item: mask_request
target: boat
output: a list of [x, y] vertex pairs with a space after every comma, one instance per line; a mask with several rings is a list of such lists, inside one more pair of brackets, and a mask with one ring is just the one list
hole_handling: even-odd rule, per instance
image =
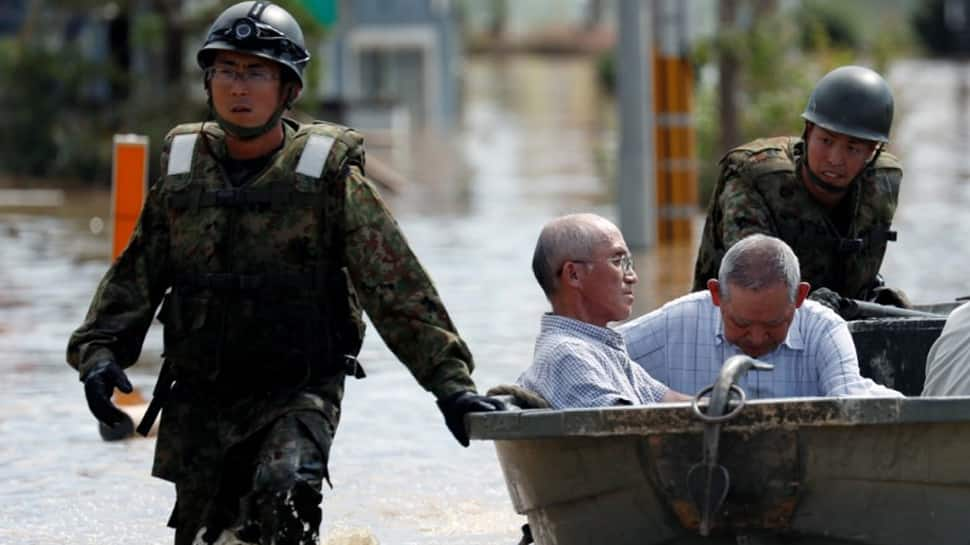
[[[693, 402], [634, 407], [557, 410], [513, 407], [510, 411], [471, 414], [466, 421], [471, 439], [493, 441], [514, 508], [527, 517], [532, 537], [538, 545], [698, 545], [703, 544], [894, 545], [970, 543], [970, 463], [970, 397], [936, 398], [793, 398], [747, 401], [734, 381], [745, 372], [763, 372], [763, 364], [742, 355], [727, 360], [707, 399], [702, 391]], [[866, 375], [916, 397], [922, 388], [924, 356], [944, 324], [942, 316], [849, 322]]]
[[908, 396], [920, 396], [925, 378], [925, 358], [934, 341], [939, 337], [945, 322], [945, 316], [955, 305], [932, 307], [939, 314], [935, 317], [889, 318], [854, 320], [847, 323], [857, 350], [861, 374], [879, 383], [893, 388]]

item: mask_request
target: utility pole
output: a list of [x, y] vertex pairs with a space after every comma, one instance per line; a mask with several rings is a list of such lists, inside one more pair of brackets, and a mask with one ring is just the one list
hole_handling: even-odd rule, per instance
[[630, 248], [636, 250], [647, 250], [655, 246], [657, 238], [655, 167], [654, 117], [653, 113], [652, 36], [650, 4], [639, 0], [620, 0], [618, 7], [618, 41], [616, 69], [619, 101], [620, 137], [618, 165], [618, 191], [620, 228]]
[[[741, 144], [738, 104], [740, 62], [737, 51], [732, 47], [725, 47], [721, 46], [718, 55], [719, 81], [719, 122], [721, 131], [720, 146], [717, 155], [722, 155], [732, 148]], [[719, 0], [719, 11], [720, 33], [727, 34], [737, 32], [737, 0]]]

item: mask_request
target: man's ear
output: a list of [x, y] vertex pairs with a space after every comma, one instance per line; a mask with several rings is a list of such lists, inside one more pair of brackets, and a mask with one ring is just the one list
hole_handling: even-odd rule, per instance
[[810, 284], [806, 282], [800, 282], [797, 289], [795, 300], [795, 306], [796, 308], [800, 307], [806, 298], [811, 288]]
[[561, 284], [566, 284], [576, 288], [581, 286], [580, 276], [577, 271], [576, 263], [568, 260], [563, 266], [560, 278]]
[[719, 286], [719, 281], [715, 279], [709, 279], [707, 282], [707, 287], [712, 297], [712, 301], [715, 306], [721, 306]]
[[287, 109], [291, 109], [293, 105], [302, 93], [302, 87], [300, 84], [291, 81], [284, 84], [283, 88], [280, 91]]

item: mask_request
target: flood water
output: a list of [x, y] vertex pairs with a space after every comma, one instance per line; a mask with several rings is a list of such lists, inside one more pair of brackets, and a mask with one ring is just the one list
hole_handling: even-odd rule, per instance
[[[389, 201], [415, 250], [435, 280], [454, 321], [475, 355], [479, 388], [511, 382], [529, 362], [540, 315], [547, 305], [530, 272], [531, 251], [541, 225], [559, 214], [588, 210], [616, 219], [612, 193], [597, 166], [615, 154], [614, 108], [596, 91], [593, 66], [585, 61], [512, 58], [470, 61], [465, 72], [466, 98], [461, 131], [453, 141], [465, 161], [443, 180], [431, 174], [444, 167], [443, 158], [421, 151], [410, 165], [417, 182]], [[51, 545], [170, 544], [173, 534], [164, 526], [175, 495], [169, 483], [149, 477], [154, 439], [109, 443], [101, 442], [75, 373], [64, 364], [64, 347], [71, 331], [81, 322], [94, 288], [107, 267], [108, 237], [92, 231], [92, 217], [108, 215], [108, 197], [101, 193], [71, 193], [61, 206], [0, 207], [0, 445], [0, 544]], [[385, 544], [515, 544], [524, 518], [514, 514], [491, 443], [476, 443], [464, 450], [450, 437], [430, 395], [422, 391], [371, 330], [362, 354], [369, 378], [348, 383], [344, 415], [331, 454], [332, 491], [325, 491], [323, 533], [330, 544], [369, 543], [365, 535]], [[970, 229], [970, 161], [965, 149], [970, 138], [970, 66], [912, 61], [895, 66], [890, 78], [898, 97], [894, 148], [907, 169], [896, 225], [900, 240], [891, 247], [883, 270], [889, 282], [906, 290], [916, 302], [947, 300], [970, 292], [963, 275], [967, 263], [960, 235]], [[637, 310], [643, 312], [684, 291], [691, 281], [693, 246], [662, 248], [637, 258], [641, 282]], [[135, 385], [150, 392], [160, 350], [160, 333], [152, 328], [141, 363], [129, 371]], [[0, 205], [9, 205], [17, 194], [0, 192]]]

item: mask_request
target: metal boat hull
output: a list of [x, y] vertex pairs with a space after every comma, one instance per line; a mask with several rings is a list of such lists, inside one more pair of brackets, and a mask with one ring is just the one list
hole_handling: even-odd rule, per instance
[[[704, 425], [686, 404], [561, 411], [535, 410], [469, 415], [470, 437], [494, 441], [516, 512], [527, 515], [538, 545], [681, 545], [727, 543], [774, 544], [970, 545], [970, 397], [889, 399], [815, 398], [752, 401], [721, 428], [717, 462], [726, 469], [730, 485], [724, 502], [713, 516], [711, 537], [701, 537], [697, 493], [688, 483], [688, 472], [702, 460]], [[925, 358], [955, 302], [921, 309], [942, 314], [939, 318], [887, 318], [849, 322], [863, 374], [913, 397], [920, 395], [925, 375]]]
[[970, 540], [970, 398], [916, 399], [807, 398], [794, 400], [750, 402], [736, 418], [723, 426], [719, 461], [730, 473], [730, 492], [714, 520], [712, 538], [698, 536], [699, 515], [687, 486], [687, 472], [701, 457], [703, 427], [686, 404], [653, 407], [555, 411], [537, 410], [470, 416], [470, 428], [473, 438], [494, 440], [515, 510], [527, 516], [538, 545], [760, 543], [911, 545], [920, 543], [965, 544]]

